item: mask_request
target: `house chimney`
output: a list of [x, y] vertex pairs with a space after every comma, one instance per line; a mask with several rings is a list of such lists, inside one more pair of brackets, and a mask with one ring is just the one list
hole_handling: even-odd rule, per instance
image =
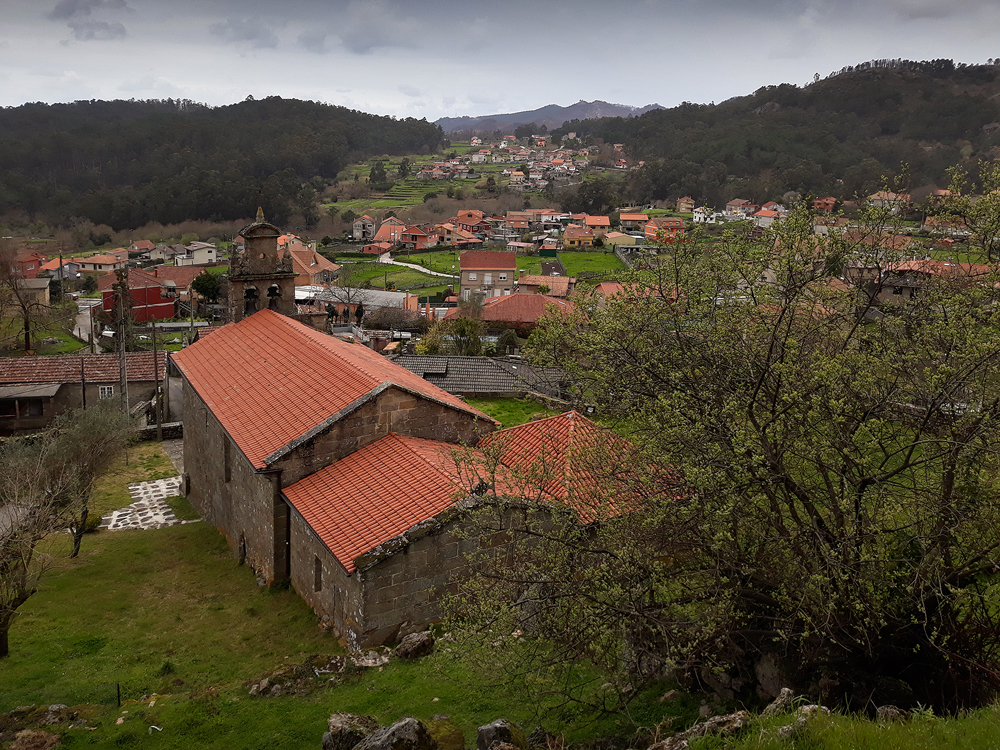
[[525, 274], [525, 269], [519, 269], [518, 274], [519, 281]]
[[425, 304], [425, 318], [432, 321], [432, 316], [430, 303], [428, 298], [428, 300]]

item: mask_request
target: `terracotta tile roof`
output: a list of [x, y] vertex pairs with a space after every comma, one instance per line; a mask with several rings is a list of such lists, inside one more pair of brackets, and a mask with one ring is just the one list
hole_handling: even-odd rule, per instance
[[447, 509], [463, 491], [453, 452], [458, 446], [391, 433], [377, 441], [286, 488], [283, 494], [349, 572], [356, 571], [354, 560], [360, 555]]
[[79, 259], [79, 263], [98, 264], [112, 264], [121, 263], [122, 259], [110, 254], [99, 254]]
[[159, 281], [172, 281], [177, 288], [187, 288], [201, 273], [205, 271], [205, 268], [196, 266], [177, 266], [157, 265], [143, 269], [144, 272], [151, 275]]
[[[484, 302], [482, 312], [482, 321], [489, 323], [504, 323], [521, 324], [536, 323], [550, 305], [560, 310], [569, 311], [573, 309], [573, 303], [566, 300], [539, 294], [513, 294], [506, 296], [490, 298]], [[446, 321], [459, 317], [459, 308], [451, 308], [445, 316]]]
[[623, 213], [619, 215], [621, 221], [648, 221], [648, 215], [644, 213]]
[[672, 473], [643, 460], [633, 444], [574, 411], [487, 434], [476, 448], [497, 457], [502, 465], [511, 471], [503, 475], [505, 492], [517, 487], [518, 495], [535, 499], [568, 502], [585, 521], [616, 513], [648, 492], [662, 492], [664, 480], [668, 480], [667, 488], [672, 497], [677, 495], [677, 483]]
[[[156, 278], [152, 274], [142, 270], [135, 269], [131, 269], [128, 274], [128, 281], [130, 289], [135, 289], [153, 287], [160, 287], [164, 286], [163, 279]], [[109, 272], [98, 278], [98, 291], [103, 292], [111, 289], [113, 285], [117, 282], [117, 275], [113, 272]]]
[[391, 385], [492, 422], [491, 418], [362, 345], [345, 343], [270, 310], [262, 310], [238, 323], [226, 325], [206, 341], [199, 341], [171, 357], [254, 467], [261, 469], [280, 458], [288, 444], [322, 425], [335, 421], [357, 407], [366, 397]]
[[516, 270], [516, 252], [483, 250], [481, 251], [471, 251], [463, 252], [460, 256], [460, 264], [461, 270]]
[[145, 251], [152, 250], [155, 246], [153, 242], [148, 240], [140, 240], [132, 243], [132, 247], [133, 245], [137, 251]]
[[340, 266], [332, 262], [320, 254], [307, 248], [289, 250], [293, 263], [293, 270], [302, 275], [313, 275], [323, 271], [335, 272], [339, 270]]
[[[0, 358], [0, 384], [29, 383], [56, 383], [81, 382], [81, 361], [83, 368], [83, 374], [87, 382], [112, 383], [120, 381], [118, 354], [99, 354], [95, 355], [66, 355], [10, 357]], [[155, 378], [152, 352], [135, 352], [126, 354], [126, 369], [129, 382], [152, 382]], [[165, 352], [157, 352], [159, 375], [163, 377], [166, 358]]]
[[576, 279], [571, 277], [561, 276], [528, 275], [526, 274], [517, 279], [518, 286], [528, 286], [535, 287], [546, 286], [550, 289], [546, 294], [552, 297], [567, 297], [571, 290], [571, 286], [575, 286]]
[[586, 225], [590, 227], [606, 227], [610, 226], [610, 220], [608, 216], [592, 216], [588, 215], [585, 220]]

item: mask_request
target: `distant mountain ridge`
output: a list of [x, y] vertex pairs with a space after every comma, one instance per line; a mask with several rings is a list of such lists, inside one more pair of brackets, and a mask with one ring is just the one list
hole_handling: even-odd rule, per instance
[[540, 127], [544, 124], [548, 129], [557, 128], [567, 121], [614, 117], [638, 116], [652, 110], [665, 108], [660, 104], [651, 104], [641, 107], [610, 103], [599, 100], [589, 102], [582, 100], [570, 106], [548, 105], [534, 110], [503, 114], [495, 114], [475, 117], [467, 116], [451, 118], [441, 118], [434, 122], [447, 133], [468, 130], [491, 131], [498, 129], [511, 130], [516, 126], [534, 123]]

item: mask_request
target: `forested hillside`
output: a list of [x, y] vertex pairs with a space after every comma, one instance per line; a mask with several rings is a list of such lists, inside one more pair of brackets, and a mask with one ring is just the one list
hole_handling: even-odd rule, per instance
[[316, 190], [307, 183], [313, 178], [332, 178], [348, 164], [374, 154], [426, 153], [439, 147], [443, 137], [439, 127], [423, 120], [383, 117], [314, 102], [273, 97], [214, 108], [185, 101], [96, 101], [49, 105], [38, 103], [0, 110], [0, 217], [17, 213], [61, 224], [76, 216], [117, 229], [137, 227], [151, 221], [170, 223], [193, 219], [231, 220], [253, 215], [259, 203], [267, 204], [270, 217], [282, 224], [292, 211], [312, 208]]
[[888, 61], [847, 69], [803, 88], [788, 84], [760, 88], [754, 94], [713, 105], [685, 104], [669, 109], [651, 111], [639, 117], [567, 122], [553, 133], [560, 136], [571, 130], [610, 143], [624, 143], [631, 158], [648, 161], [645, 168], [631, 175], [627, 191], [634, 200], [674, 198], [687, 194], [716, 206], [737, 195], [763, 199], [791, 190], [847, 198], [872, 188], [883, 173], [898, 171], [902, 162], [908, 163], [912, 187], [947, 183], [946, 169], [965, 160], [996, 156], [1000, 137], [1000, 66], [957, 66], [947, 59], [929, 62]]

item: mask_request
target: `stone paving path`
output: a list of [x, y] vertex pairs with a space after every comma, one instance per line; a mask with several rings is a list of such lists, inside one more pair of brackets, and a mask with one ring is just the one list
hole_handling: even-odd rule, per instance
[[130, 505], [103, 516], [100, 528], [111, 530], [134, 529], [155, 529], [196, 522], [192, 520], [179, 520], [164, 500], [181, 494], [182, 477], [177, 476], [169, 478], [131, 484], [128, 488], [134, 502]]

